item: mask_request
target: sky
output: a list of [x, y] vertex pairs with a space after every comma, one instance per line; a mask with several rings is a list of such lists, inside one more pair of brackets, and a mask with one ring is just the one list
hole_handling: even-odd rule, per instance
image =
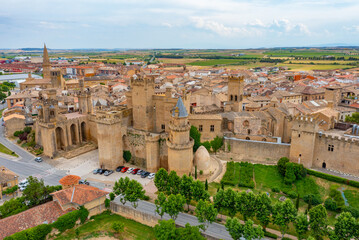
[[98, 48], [224, 48], [234, 49], [272, 47], [318, 46], [329, 44], [359, 45], [359, 0], [202, 0], [52, 0], [0, 0], [0, 48], [42, 47], [44, 42], [51, 49]]

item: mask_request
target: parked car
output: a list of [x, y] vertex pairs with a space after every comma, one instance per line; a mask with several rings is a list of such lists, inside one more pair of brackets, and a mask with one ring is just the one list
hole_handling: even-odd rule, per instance
[[24, 191], [26, 187], [27, 187], [29, 183], [27, 179], [23, 179], [25, 180], [20, 181], [18, 185], [18, 186], [20, 190], [20, 191]]
[[37, 157], [33, 160], [37, 162], [42, 162], [44, 160], [40, 157]]
[[79, 180], [79, 184], [91, 185], [90, 184], [87, 180]]
[[100, 173], [101, 169], [99, 168], [94, 170], [93, 169], [93, 174], [97, 174]]
[[105, 176], [108, 176], [112, 174], [113, 172], [113, 170], [106, 170], [104, 173]]
[[127, 167], [123, 167], [125, 168], [122, 168], [121, 172], [124, 173], [130, 168]]
[[141, 178], [145, 178], [149, 176], [150, 174], [150, 172], [146, 172], [148, 171], [144, 172], [145, 173], [141, 174]]
[[137, 175], [137, 172], [141, 169], [137, 168], [135, 169], [133, 169], [131, 173], [135, 175], [136, 173]]
[[125, 166], [120, 166], [116, 168], [116, 172], [120, 172], [124, 167]]
[[140, 169], [140, 170], [137, 171], [137, 175], [142, 175], [143, 171], [144, 173], [145, 171]]
[[134, 169], [135, 168], [129, 168], [126, 173], [131, 173]]
[[104, 174], [107, 170], [108, 169], [100, 169], [99, 173], [100, 175]]
[[151, 173], [148, 175], [148, 179], [153, 179], [155, 177], [155, 173]]

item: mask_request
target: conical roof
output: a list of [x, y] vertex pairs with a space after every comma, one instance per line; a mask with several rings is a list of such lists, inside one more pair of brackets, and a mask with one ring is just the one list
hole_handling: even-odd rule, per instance
[[179, 97], [176, 105], [174, 109], [174, 111], [172, 111], [172, 116], [175, 116], [177, 108], [178, 110], [178, 117], [188, 117], [188, 114], [181, 97]]

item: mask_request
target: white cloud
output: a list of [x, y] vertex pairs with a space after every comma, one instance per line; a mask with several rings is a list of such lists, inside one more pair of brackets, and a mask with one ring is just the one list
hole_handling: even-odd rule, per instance
[[196, 28], [208, 30], [216, 33], [221, 36], [226, 36], [226, 37], [235, 35], [240, 33], [243, 34], [248, 34], [248, 32], [245, 28], [231, 27], [226, 26], [223, 24], [215, 21], [209, 20], [205, 20], [204, 18], [198, 17], [192, 17], [191, 20], [195, 25]]
[[39, 23], [39, 27], [45, 28], [48, 29], [64, 29], [65, 27], [64, 25], [56, 23], [44, 21], [42, 21]]

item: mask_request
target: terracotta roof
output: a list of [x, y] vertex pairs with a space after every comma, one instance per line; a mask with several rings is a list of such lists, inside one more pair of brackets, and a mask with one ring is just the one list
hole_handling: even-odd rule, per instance
[[68, 175], [64, 177], [59, 180], [59, 183], [62, 185], [71, 185], [78, 184], [80, 179], [81, 179], [81, 177], [74, 175]]
[[0, 183], [6, 183], [7, 181], [12, 180], [16, 177], [18, 176], [15, 173], [3, 166], [0, 166]]
[[51, 223], [57, 220], [57, 218], [63, 215], [69, 211], [63, 211], [59, 204], [56, 202], [52, 201], [35, 207], [20, 213], [0, 220], [0, 239], [2, 239], [17, 232], [42, 224], [47, 223]]
[[108, 194], [108, 192], [98, 189], [98, 188], [86, 185], [78, 185], [73, 187], [58, 191], [51, 194], [54, 198], [54, 200], [58, 200], [61, 206], [62, 205], [66, 204], [71, 202], [80, 205], [84, 205], [84, 204], [92, 201], [100, 197], [104, 196]]

